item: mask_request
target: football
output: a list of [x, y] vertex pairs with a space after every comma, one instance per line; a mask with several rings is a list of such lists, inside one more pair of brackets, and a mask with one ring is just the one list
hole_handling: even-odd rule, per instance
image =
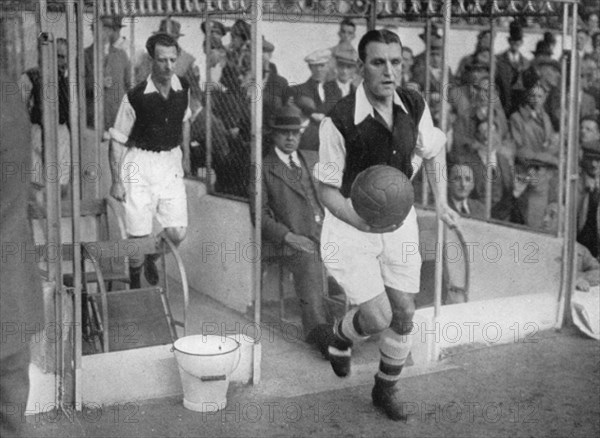
[[363, 170], [355, 179], [352, 185], [350, 195], [353, 206], [358, 215], [374, 228], [383, 228], [395, 224], [400, 224], [407, 216], [414, 202], [414, 190], [410, 179], [401, 171], [393, 167], [385, 165], [376, 165]]

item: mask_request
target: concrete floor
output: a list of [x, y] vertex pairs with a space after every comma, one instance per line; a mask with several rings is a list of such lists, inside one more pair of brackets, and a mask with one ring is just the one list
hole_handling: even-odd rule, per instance
[[[515, 343], [494, 347], [464, 347], [450, 352], [442, 365], [448, 367], [442, 372], [413, 375], [408, 371], [400, 382], [409, 419], [406, 423], [390, 421], [371, 405], [370, 396], [372, 370], [358, 366], [350, 379], [335, 378], [326, 362], [314, 358], [301, 376], [297, 376], [310, 391], [297, 391], [295, 383], [275, 385], [267, 379], [260, 386], [231, 385], [228, 394], [228, 407], [221, 412], [197, 413], [183, 409], [180, 396], [138, 403], [121, 403], [94, 410], [85, 410], [70, 418], [60, 413], [49, 413], [28, 417], [24, 437], [197, 437], [314, 436], [494, 437], [592, 437], [600, 434], [600, 344], [584, 337], [572, 330], [540, 332], [533, 343]], [[265, 365], [276, 371], [278, 362], [265, 355]], [[372, 347], [367, 344], [361, 355]]]

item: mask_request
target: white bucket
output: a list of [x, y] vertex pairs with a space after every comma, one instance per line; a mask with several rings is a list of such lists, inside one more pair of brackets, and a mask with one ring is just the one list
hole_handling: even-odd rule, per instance
[[241, 354], [240, 343], [233, 338], [215, 335], [193, 335], [178, 339], [173, 346], [174, 354], [178, 364], [184, 395], [183, 405], [188, 409], [201, 412], [220, 410], [226, 407], [227, 401], [227, 392], [230, 374], [238, 367]]

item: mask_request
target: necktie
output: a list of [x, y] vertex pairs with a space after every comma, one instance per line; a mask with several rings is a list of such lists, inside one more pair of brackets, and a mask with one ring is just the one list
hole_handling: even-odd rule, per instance
[[468, 216], [469, 212], [466, 206], [466, 203], [462, 203], [461, 206], [461, 213]]
[[297, 181], [299, 181], [303, 191], [305, 195], [308, 200], [314, 215], [315, 221], [317, 224], [321, 224], [323, 213], [319, 204], [316, 193], [315, 193], [310, 181], [310, 175], [307, 171], [306, 173], [302, 172], [302, 168], [292, 159], [292, 155], [290, 153], [289, 158], [289, 163], [290, 167], [294, 173]]
[[295, 163], [292, 157], [292, 154], [290, 154], [289, 157], [289, 164], [291, 169], [297, 172], [297, 171], [301, 170], [299, 166]]

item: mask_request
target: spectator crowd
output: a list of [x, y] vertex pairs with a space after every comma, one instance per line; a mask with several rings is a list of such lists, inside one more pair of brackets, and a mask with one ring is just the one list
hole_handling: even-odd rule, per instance
[[[523, 23], [515, 19], [509, 23], [508, 50], [498, 54], [490, 53], [490, 31], [480, 31], [473, 51], [461, 60], [455, 73], [448, 68], [448, 84], [443, 84], [441, 30], [433, 23], [428, 39], [423, 32], [420, 37], [430, 43], [429, 63], [424, 53], [415, 54], [409, 46], [403, 46], [402, 86], [420, 91], [426, 98], [436, 125], [440, 125], [442, 98], [449, 101], [447, 154], [450, 205], [463, 215], [510, 222], [542, 230], [546, 206], [559, 200], [559, 167], [566, 148], [560, 144], [561, 122], [566, 131], [568, 114], [561, 114], [562, 61], [553, 58], [556, 39], [552, 32], [545, 32], [531, 54], [523, 52]], [[202, 78], [195, 57], [181, 49], [175, 72], [190, 83], [191, 134], [190, 175], [199, 175], [207, 169], [207, 142], [211, 142], [210, 167], [215, 192], [247, 198], [250, 177], [251, 101], [257, 99], [262, 103], [264, 134], [263, 150], [266, 155], [272, 147], [269, 122], [285, 105], [292, 104], [299, 109], [303, 117], [299, 150], [319, 151], [319, 124], [338, 101], [354, 91], [360, 82], [360, 60], [354, 45], [356, 26], [351, 19], [340, 21], [337, 45], [303, 54], [307, 67], [307, 81], [291, 86], [272, 61], [275, 45], [262, 37], [262, 84], [252, 84], [250, 24], [239, 19], [229, 28], [219, 21], [203, 22], [200, 27], [206, 39], [202, 42], [210, 77]], [[570, 90], [568, 80], [566, 94], [577, 93], [579, 158], [581, 163], [577, 204], [578, 240], [598, 256], [598, 214], [600, 179], [600, 33], [596, 12], [587, 15], [577, 31], [576, 51], [580, 61], [579, 90]], [[94, 126], [94, 88], [104, 89], [104, 132], [113, 125], [122, 96], [134, 85], [129, 79], [130, 62], [125, 51], [118, 47], [122, 19], [102, 18], [104, 55], [104, 81], [101, 88], [95, 84], [93, 73], [93, 49], [89, 46], [85, 52], [88, 127]], [[36, 87], [40, 72], [33, 68], [22, 76], [24, 94], [29, 104], [32, 124], [40, 129], [40, 101]], [[150, 59], [146, 54], [133, 65], [135, 82], [143, 81], [150, 73]], [[68, 144], [68, 99], [60, 99], [61, 144]], [[180, 23], [170, 17], [161, 21], [158, 32], [168, 33], [176, 39], [182, 35]], [[425, 203], [421, 174], [413, 178], [418, 202]], [[38, 140], [35, 163], [42, 161], [43, 145]], [[496, 61], [494, 78], [489, 77], [492, 55]], [[59, 62], [59, 78], [65, 78], [65, 64]], [[66, 43], [63, 39], [58, 53], [66, 52]], [[491, 209], [486, 208], [488, 185]], [[67, 173], [60, 182], [66, 186], [69, 178]], [[563, 53], [568, 65], [571, 54]], [[61, 87], [61, 94], [69, 93], [66, 87]], [[229, 45], [223, 40], [229, 33]]]

